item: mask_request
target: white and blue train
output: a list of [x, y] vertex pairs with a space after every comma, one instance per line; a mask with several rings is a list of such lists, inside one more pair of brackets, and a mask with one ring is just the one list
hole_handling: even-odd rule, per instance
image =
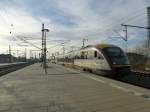
[[55, 57], [55, 62], [61, 64], [70, 64], [76, 67], [79, 67], [83, 69], [83, 70], [87, 70], [93, 72], [98, 73], [102, 75], [106, 75], [115, 76], [124, 74], [128, 72], [130, 72], [130, 66], [127, 55], [126, 54], [120, 47], [114, 45], [104, 44], [100, 44], [96, 45], [93, 45], [82, 48], [79, 50], [66, 53], [64, 55], [60, 55]]

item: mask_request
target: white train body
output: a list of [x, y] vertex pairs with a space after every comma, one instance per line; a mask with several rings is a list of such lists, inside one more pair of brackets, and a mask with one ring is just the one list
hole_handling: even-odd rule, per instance
[[[111, 70], [111, 69], [108, 63], [107, 62], [107, 61], [104, 55], [98, 50], [94, 48], [89, 48], [87, 49], [79, 51], [82, 52], [86, 52], [91, 51], [89, 52], [93, 51], [92, 55], [93, 53], [93, 59], [91, 55], [91, 58], [86, 57], [88, 58], [86, 59], [75, 59], [74, 61], [74, 65], [79, 66], [84, 68], [88, 68], [93, 70], [97, 70], [101, 69], [106, 70]], [[99, 54], [101, 57], [100, 58], [96, 57], [98, 58], [94, 58], [94, 51], [96, 51], [98, 55]]]
[[95, 46], [88, 46], [77, 51], [70, 52], [63, 55], [57, 56], [56, 59], [57, 63], [66, 64], [71, 64], [75, 66], [79, 67], [85, 70], [89, 70], [91, 71], [98, 72], [103, 75], [112, 75], [117, 74], [118, 70], [119, 72], [121, 71], [123, 72], [130, 71], [130, 67], [126, 54], [118, 47], [113, 45], [103, 44], [99, 44]]

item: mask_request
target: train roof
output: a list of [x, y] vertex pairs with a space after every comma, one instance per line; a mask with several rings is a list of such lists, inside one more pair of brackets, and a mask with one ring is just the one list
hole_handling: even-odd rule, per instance
[[110, 44], [99, 44], [95, 45], [89, 45], [85, 47], [80, 49], [80, 50], [84, 50], [85, 49], [95, 47], [93, 48], [101, 49], [111, 47], [117, 47], [117, 46]]
[[117, 46], [110, 44], [98, 44], [94, 46], [98, 49], [101, 49], [111, 47], [117, 47]]
[[[99, 44], [95, 45], [89, 45], [83, 48], [82, 48], [79, 50], [72, 51], [65, 53], [65, 55], [69, 55], [70, 53], [77, 52], [81, 50], [85, 50], [89, 48], [94, 48], [101, 49], [111, 47], [118, 47], [118, 46], [110, 44]], [[62, 56], [64, 55], [62, 54], [61, 54]]]

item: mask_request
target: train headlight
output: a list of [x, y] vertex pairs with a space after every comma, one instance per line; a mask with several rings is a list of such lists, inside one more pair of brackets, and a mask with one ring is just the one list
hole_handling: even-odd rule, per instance
[[116, 62], [113, 62], [113, 64], [116, 64]]

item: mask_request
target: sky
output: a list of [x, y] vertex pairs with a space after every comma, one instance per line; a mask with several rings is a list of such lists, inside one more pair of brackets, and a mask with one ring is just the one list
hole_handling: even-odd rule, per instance
[[[66, 50], [70, 50], [70, 46], [81, 47], [83, 38], [88, 39], [85, 44], [87, 45], [92, 44], [105, 43], [114, 44], [119, 46], [123, 48], [125, 47], [126, 43], [120, 36], [125, 37], [124, 28], [121, 24], [128, 24], [142, 26], [147, 26], [147, 18], [146, 9], [150, 4], [150, 0], [0, 0], [0, 49], [1, 49], [0, 53], [4, 53], [8, 52], [8, 47], [10, 44], [15, 56], [15, 50], [19, 50], [22, 54], [26, 47], [28, 52], [32, 50], [37, 50], [35, 47], [27, 46], [27, 44], [21, 41], [16, 37], [31, 37], [34, 39], [27, 40], [37, 45], [35, 46], [41, 47], [41, 31], [42, 23], [44, 23], [46, 28], [47, 28], [51, 31], [47, 33], [47, 48], [51, 48], [48, 52], [53, 52], [62, 51], [62, 46], [57, 46], [57, 45], [64, 41], [69, 40], [65, 45]], [[142, 29], [132, 28], [128, 28], [128, 41], [127, 43], [129, 47], [131, 47], [142, 43], [146, 40], [147, 36], [146, 30]], [[61, 41], [55, 41], [57, 40], [63, 40]], [[56, 46], [58, 47], [52, 47]]]

